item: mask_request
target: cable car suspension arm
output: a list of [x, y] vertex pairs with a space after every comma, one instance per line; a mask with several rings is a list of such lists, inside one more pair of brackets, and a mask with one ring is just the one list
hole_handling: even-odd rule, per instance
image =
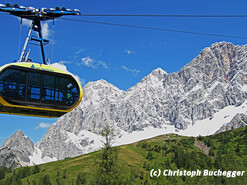
[[[8, 3], [5, 4], [7, 5], [0, 4], [0, 11], [9, 13], [12, 15], [22, 18], [28, 19], [32, 21], [23, 49], [20, 57], [19, 62], [25, 62], [27, 57], [26, 51], [28, 44], [30, 40], [33, 41], [39, 42], [39, 46], [41, 47], [41, 51], [43, 62], [45, 65], [46, 63], [44, 51], [44, 45], [48, 44], [49, 42], [48, 40], [44, 39], [43, 40], [41, 25], [41, 21], [53, 20], [64, 15], [80, 15], [80, 11], [78, 9], [70, 10], [72, 9], [67, 9], [64, 7], [60, 9], [59, 7], [47, 9], [48, 8], [37, 9], [30, 7], [19, 6], [15, 3], [13, 6]], [[38, 32], [38, 37], [32, 37], [31, 35], [32, 31], [34, 31]]]

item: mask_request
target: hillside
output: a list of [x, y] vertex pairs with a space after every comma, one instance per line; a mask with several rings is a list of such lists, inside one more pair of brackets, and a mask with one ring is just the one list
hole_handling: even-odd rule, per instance
[[[213, 184], [247, 184], [247, 127], [237, 129], [205, 137], [187, 137], [174, 134], [163, 135], [150, 139], [131, 144], [118, 147], [118, 165], [122, 180], [128, 184]], [[69, 158], [64, 160], [48, 163], [32, 167], [23, 167], [13, 170], [6, 174], [5, 178], [0, 181], [0, 185], [10, 184], [14, 182], [25, 184], [45, 183], [58, 184], [77, 184], [79, 173], [81, 179], [85, 180], [86, 184], [92, 184], [92, 179], [96, 176], [97, 166], [96, 161], [98, 161], [100, 151], [73, 158]], [[244, 176], [234, 177], [227, 177], [223, 176], [215, 177], [210, 177], [201, 175], [193, 177], [187, 176], [171, 176], [167, 177], [163, 176], [151, 178], [149, 174], [152, 169], [159, 169], [163, 170], [167, 169], [178, 170], [198, 170], [202, 171], [206, 169], [211, 170], [216, 170], [229, 171], [233, 170], [238, 171], [245, 171]], [[3, 168], [0, 172], [0, 178], [3, 177]]]

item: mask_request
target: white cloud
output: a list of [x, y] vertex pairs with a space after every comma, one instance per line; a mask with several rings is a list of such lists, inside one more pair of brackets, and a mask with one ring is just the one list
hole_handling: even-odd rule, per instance
[[50, 66], [58, 69], [66, 72], [70, 73], [67, 69], [67, 68], [63, 63], [57, 62], [55, 63], [50, 64]]
[[63, 60], [64, 61], [60, 61], [59, 64], [68, 64], [73, 63], [71, 61], [67, 61]]
[[131, 69], [125, 66], [122, 66], [122, 70], [123, 69], [134, 74], [135, 75], [137, 75], [140, 71], [136, 69]]
[[82, 64], [88, 67], [94, 68], [95, 69], [99, 67], [100, 66], [101, 66], [106, 69], [108, 69], [108, 67], [106, 63], [102, 61], [97, 61], [88, 56], [88, 57], [81, 58]]
[[70, 63], [72, 62], [68, 61], [60, 61], [62, 62], [58, 62], [56, 63], [50, 64], [50, 66], [66, 72], [72, 74], [81, 85], [84, 85], [85, 84], [85, 80], [80, 78], [79, 76], [72, 73], [68, 71], [66, 65], [63, 64]]
[[85, 52], [86, 50], [87, 49], [83, 48], [76, 47], [76, 52], [75, 50], [73, 58], [78, 58], [79, 57], [81, 53]]
[[[27, 19], [22, 19], [22, 24], [29, 27], [31, 26], [32, 21]], [[18, 19], [20, 19], [19, 17]]]
[[[48, 39], [51, 33], [51, 30], [49, 28], [49, 24], [47, 23], [42, 23], [41, 26], [42, 30], [43, 38]], [[32, 21], [27, 19], [22, 19], [22, 25], [30, 27], [32, 23]], [[18, 18], [19, 20], [21, 19], [19, 18]]]
[[129, 50], [125, 49], [124, 52], [125, 52], [129, 55], [135, 53], [135, 51], [131, 50]]
[[45, 123], [41, 122], [43, 123], [39, 123], [39, 125], [34, 128], [36, 129], [41, 129], [48, 128], [50, 125], [50, 123]]
[[77, 55], [78, 55], [86, 50], [82, 48], [80, 48], [74, 53]]
[[94, 65], [94, 60], [92, 58], [88, 57], [83, 57], [85, 58], [81, 58], [82, 64], [88, 67], [95, 68], [97, 67]]
[[50, 35], [50, 32], [48, 23], [43, 23], [41, 27], [42, 27], [42, 30], [43, 38], [48, 39]]
[[108, 69], [108, 67], [105, 62], [101, 61], [96, 62], [99, 64], [97, 65], [100, 65], [104, 67], [106, 69]]
[[80, 78], [78, 75], [73, 74], [73, 75], [80, 84], [83, 85], [85, 84], [85, 79]]

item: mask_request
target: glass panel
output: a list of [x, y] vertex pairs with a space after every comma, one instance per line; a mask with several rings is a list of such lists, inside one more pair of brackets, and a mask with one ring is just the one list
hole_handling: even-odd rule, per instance
[[55, 77], [51, 75], [43, 75], [43, 79], [42, 94], [42, 101], [54, 101], [54, 95], [55, 91], [54, 87]]
[[29, 72], [28, 77], [29, 81], [28, 79], [28, 86], [27, 93], [28, 91], [27, 98], [30, 99], [34, 99], [39, 100], [40, 98], [40, 87], [41, 75], [39, 73]]
[[2, 96], [11, 97], [14, 99], [24, 99], [25, 97], [25, 91], [26, 77], [26, 73], [27, 72], [14, 69], [7, 69], [3, 71], [3, 72], [0, 76], [0, 92]]
[[78, 91], [76, 83], [72, 78], [70, 79], [71, 78], [56, 77], [56, 85], [55, 92], [56, 90], [55, 97], [55, 101], [57, 101], [63, 104], [68, 105], [72, 105], [77, 101], [78, 97]]

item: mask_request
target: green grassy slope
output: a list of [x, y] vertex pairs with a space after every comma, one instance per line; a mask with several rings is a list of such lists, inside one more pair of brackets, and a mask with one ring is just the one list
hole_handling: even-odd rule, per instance
[[[128, 145], [118, 147], [119, 151], [118, 156], [118, 164], [121, 177], [126, 184], [211, 184], [247, 184], [247, 127], [238, 129], [210, 136], [193, 138], [180, 136], [173, 134], [165, 135], [142, 141]], [[33, 167], [24, 167], [13, 170], [5, 174], [5, 179], [0, 169], [0, 185], [11, 184], [78, 184], [77, 179], [79, 173], [86, 184], [92, 184], [92, 180], [96, 174], [97, 166], [96, 162], [99, 159], [100, 151], [77, 157], [49, 163]], [[200, 176], [191, 177], [189, 176], [162, 176], [150, 178], [150, 172], [152, 169], [156, 170], [160, 169], [162, 173], [165, 169], [178, 170], [196, 171], [198, 168], [202, 173]], [[244, 176], [234, 177], [218, 176], [203, 176], [204, 169], [212, 170], [231, 171], [245, 171]]]

